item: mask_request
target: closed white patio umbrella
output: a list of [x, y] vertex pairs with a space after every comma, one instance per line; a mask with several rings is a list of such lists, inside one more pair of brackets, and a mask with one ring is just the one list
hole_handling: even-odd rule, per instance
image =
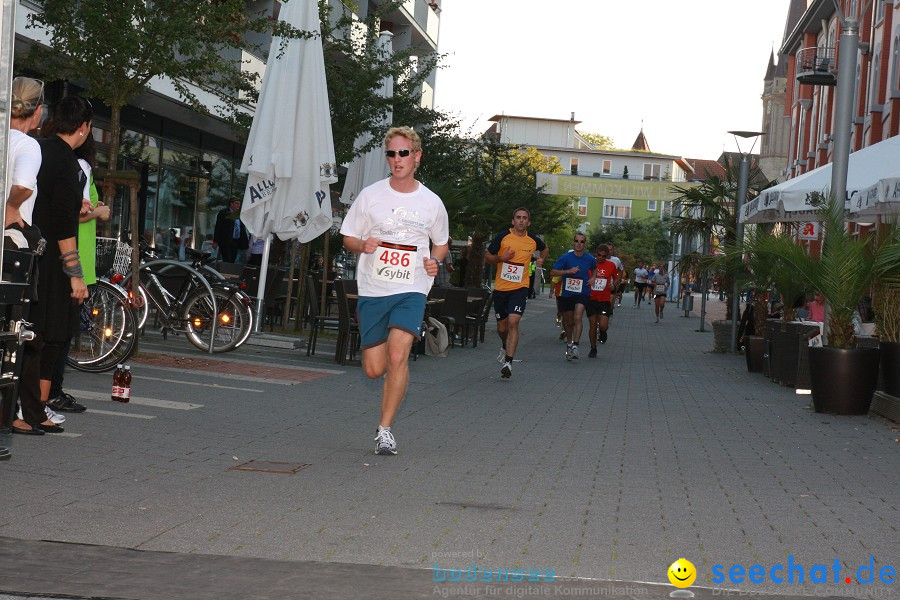
[[266, 240], [259, 281], [256, 329], [260, 328], [270, 245], [270, 234], [274, 233], [282, 240], [296, 239], [308, 243], [332, 227], [330, 184], [337, 181], [335, 159], [318, 10], [316, 0], [290, 0], [281, 7], [279, 18], [297, 29], [314, 33], [311, 38], [283, 40], [280, 36], [274, 38], [241, 169], [249, 175], [240, 217], [251, 233]]
[[[383, 152], [383, 147], [379, 144], [369, 151], [355, 157], [348, 167], [344, 185], [340, 200], [347, 205], [351, 204], [362, 189], [388, 176], [389, 171]], [[380, 56], [384, 57], [392, 53], [392, 43], [393, 33], [384, 30], [380, 35], [378, 42]], [[382, 81], [378, 94], [386, 98], [393, 97], [393, 77], [387, 76]], [[368, 132], [356, 139], [355, 147], [360, 148], [368, 144], [372, 137]], [[390, 124], [392, 120], [392, 111], [388, 111], [382, 124]]]

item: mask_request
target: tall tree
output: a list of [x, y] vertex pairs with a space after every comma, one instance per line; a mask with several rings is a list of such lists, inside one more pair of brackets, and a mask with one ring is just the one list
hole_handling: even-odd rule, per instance
[[578, 133], [598, 150], [611, 150], [615, 149], [614, 139], [610, 136], [600, 134], [591, 132], [583, 132], [579, 131]]
[[306, 37], [310, 35], [263, 15], [247, 15], [245, 0], [222, 0], [195, 2], [179, 0], [43, 0], [43, 11], [30, 15], [28, 27], [46, 30], [49, 37], [48, 46], [33, 45], [29, 59], [51, 78], [84, 82], [90, 95], [100, 99], [111, 108], [110, 169], [117, 169], [121, 124], [121, 108], [144, 90], [153, 78], [166, 77], [184, 101], [197, 111], [206, 113], [210, 110], [193, 91], [198, 88], [215, 93], [220, 103], [213, 111], [236, 124], [249, 125], [242, 103], [256, 98], [259, 74], [242, 69], [242, 63], [236, 58], [242, 49], [260, 55], [263, 50], [252, 34], [273, 34], [285, 37]]
[[[667, 223], [657, 220], [645, 219], [647, 220], [627, 220], [606, 225], [600, 225], [591, 229], [588, 233], [588, 248], [592, 250], [602, 243], [613, 242], [616, 246], [620, 258], [626, 256], [638, 261], [644, 260], [649, 262], [666, 260], [670, 256], [671, 250], [671, 245]], [[631, 267], [630, 261], [623, 259], [627, 266]]]
[[[455, 122], [441, 112], [422, 106], [422, 86], [438, 66], [443, 56], [427, 48], [412, 46], [393, 52], [381, 52], [378, 43], [380, 24], [390, 14], [406, 4], [406, 0], [389, 0], [379, 5], [371, 3], [365, 18], [361, 21], [344, 3], [333, 7], [325, 0], [319, 0], [320, 16], [336, 158], [339, 164], [347, 164], [356, 156], [382, 144], [384, 132], [392, 125], [411, 125], [423, 130], [454, 131]], [[385, 77], [393, 78], [393, 95], [387, 98], [380, 95], [378, 89]], [[372, 135], [367, 146], [355, 147], [356, 140], [366, 132]], [[385, 119], [389, 110], [393, 113], [392, 123]]]
[[[685, 255], [678, 265], [683, 272], [700, 264], [700, 254], [710, 254], [714, 237], [722, 247], [736, 245], [738, 218], [735, 200], [738, 188], [739, 166], [732, 163], [726, 155], [725, 177], [711, 175], [697, 187], [673, 186], [672, 190], [679, 195], [676, 199], [671, 231], [691, 239], [700, 239], [700, 251]], [[727, 263], [720, 274], [726, 291], [726, 320], [732, 320], [732, 305], [731, 301], [733, 276], [741, 266]], [[749, 174], [748, 192], [753, 196], [775, 182], [765, 182], [758, 165], [753, 165]]]

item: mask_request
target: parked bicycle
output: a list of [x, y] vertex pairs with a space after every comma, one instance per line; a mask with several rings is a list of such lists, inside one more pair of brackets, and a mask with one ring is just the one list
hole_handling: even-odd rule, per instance
[[[189, 264], [170, 259], [157, 259], [151, 248], [142, 241], [140, 248], [142, 261], [138, 293], [132, 300], [138, 315], [138, 326], [144, 328], [153, 308], [156, 325], [160, 327], [165, 340], [169, 332], [184, 333], [188, 340], [199, 349], [208, 351], [212, 342], [213, 352], [225, 352], [234, 349], [246, 341], [252, 330], [253, 317], [250, 298], [241, 288], [240, 284], [231, 283], [209, 265], [210, 253], [189, 252], [194, 260]], [[131, 294], [130, 254], [121, 284]]]
[[228, 352], [244, 343], [252, 331], [253, 317], [250, 298], [241, 288], [240, 284], [230, 283], [209, 264], [209, 253], [189, 252], [193, 262], [188, 264], [166, 259], [156, 259], [152, 249], [142, 244], [141, 251], [142, 263], [137, 294], [131, 292], [131, 246], [115, 239], [97, 238], [98, 271], [106, 274], [89, 287], [89, 296], [82, 308], [80, 329], [71, 346], [68, 364], [75, 369], [92, 372], [108, 371], [129, 357], [136, 343], [138, 331], [143, 329], [154, 309], [154, 323], [159, 326], [166, 340], [169, 332], [183, 333], [193, 345], [208, 353], [212, 339], [213, 352]]
[[88, 287], [88, 297], [82, 305], [79, 328], [71, 343], [66, 364], [78, 370], [98, 373], [110, 370], [130, 356], [135, 346], [139, 329], [137, 318], [127, 291], [108, 278], [116, 273], [113, 266], [116, 257], [130, 251], [130, 247], [114, 239], [97, 238], [97, 271], [105, 274]]

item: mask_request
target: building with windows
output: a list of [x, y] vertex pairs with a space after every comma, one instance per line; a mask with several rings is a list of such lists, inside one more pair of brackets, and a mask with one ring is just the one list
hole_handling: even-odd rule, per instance
[[[784, 171], [788, 179], [832, 162], [833, 134], [839, 41], [842, 30], [842, 23], [832, 0], [794, 0], [790, 11], [803, 9], [798, 20], [786, 36], [780, 52], [787, 57], [787, 82], [785, 96], [785, 114], [790, 120], [790, 141]], [[900, 133], [900, 3], [893, 0], [840, 0], [842, 12], [859, 20], [860, 43], [858, 52], [851, 138], [851, 152]]]
[[[170, 256], [177, 255], [178, 247], [185, 244], [199, 249], [203, 241], [212, 238], [217, 213], [227, 206], [230, 197], [243, 197], [247, 177], [239, 171], [245, 147], [237, 134], [221, 119], [195, 111], [180, 99], [171, 81], [158, 77], [149, 83], [145, 92], [133, 99], [122, 111], [121, 153], [118, 167], [140, 172], [140, 221], [143, 237], [161, 247]], [[381, 29], [392, 31], [395, 51], [412, 46], [421, 49], [423, 54], [437, 51], [441, 6], [441, 0], [408, 0], [380, 22]], [[22, 56], [32, 44], [47, 43], [46, 32], [26, 27], [29, 15], [42, 10], [39, 0], [18, 0], [16, 8], [16, 56]], [[100, 167], [107, 167], [110, 136], [108, 108], [95, 103], [94, 133]], [[103, 224], [103, 235], [117, 235], [130, 222], [125, 192], [113, 204], [113, 220]], [[240, 50], [228, 49], [235, 62], [240, 62], [244, 70], [265, 73], [265, 59]], [[45, 95], [50, 103], [68, 93], [79, 92], [90, 98], [90, 90], [80, 90], [76, 83], [48, 82]], [[245, 0], [248, 14], [268, 14], [277, 19], [282, 2], [278, 0]], [[364, 19], [375, 0], [356, 0], [354, 16]], [[193, 88], [201, 101], [209, 107], [217, 105], [216, 95], [205, 90]], [[434, 75], [423, 87], [423, 104], [432, 105]], [[334, 10], [351, 10], [340, 0], [329, 0]], [[17, 63], [16, 72], [40, 77], [41, 73], [27, 72]], [[252, 114], [254, 107], [247, 103], [245, 110]]]
[[662, 219], [671, 213], [673, 200], [678, 196], [671, 191], [672, 184], [689, 185], [694, 171], [691, 164], [682, 157], [652, 152], [643, 131], [639, 133], [631, 150], [598, 150], [575, 130], [580, 121], [575, 121], [574, 112], [568, 120], [560, 119], [496, 115], [489, 120], [495, 122], [484, 135], [502, 143], [532, 147], [543, 155], [557, 158], [565, 171], [559, 174], [537, 173], [537, 186], [544, 186], [545, 193], [572, 197], [578, 214], [586, 222], [594, 225], [632, 219]]

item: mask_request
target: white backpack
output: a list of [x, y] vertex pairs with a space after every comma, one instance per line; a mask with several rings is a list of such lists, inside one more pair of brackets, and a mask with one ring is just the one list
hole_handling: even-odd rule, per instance
[[433, 317], [429, 317], [427, 323], [424, 334], [425, 340], [425, 354], [428, 356], [443, 357], [448, 357], [449, 337], [445, 325]]

